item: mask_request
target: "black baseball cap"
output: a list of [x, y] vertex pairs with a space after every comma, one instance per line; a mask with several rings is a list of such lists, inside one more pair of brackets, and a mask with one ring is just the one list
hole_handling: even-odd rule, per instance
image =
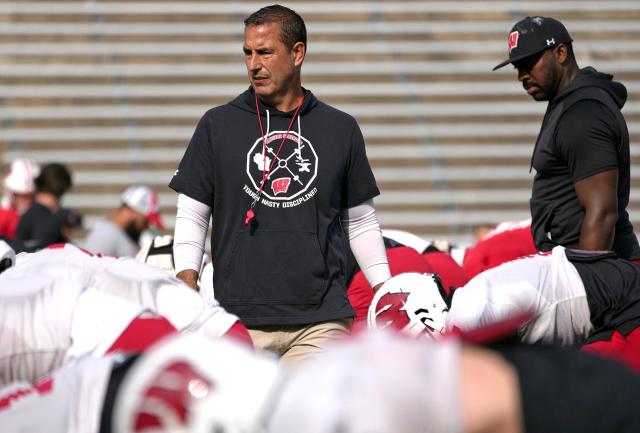
[[559, 21], [549, 17], [535, 16], [532, 17], [528, 16], [515, 24], [511, 30], [508, 38], [509, 58], [493, 68], [494, 71], [510, 63], [516, 62], [562, 43], [568, 43], [572, 42], [572, 38], [563, 24]]

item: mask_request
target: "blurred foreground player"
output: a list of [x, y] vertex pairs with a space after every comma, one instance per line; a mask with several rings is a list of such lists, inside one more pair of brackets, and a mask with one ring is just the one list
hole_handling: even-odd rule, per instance
[[131, 349], [142, 350], [160, 337], [177, 331], [170, 323], [139, 304], [134, 304], [93, 288], [88, 288], [73, 280], [42, 275], [33, 275], [29, 277], [0, 277], [0, 384], [5, 384], [18, 380], [34, 381], [62, 366], [87, 355], [99, 356], [112, 352]]
[[[165, 325], [180, 332], [200, 334], [211, 339], [230, 337], [252, 346], [252, 342], [245, 328], [238, 318], [211, 301], [205, 303], [199, 295], [166, 272], [131, 259], [117, 259], [94, 256], [66, 243], [58, 247], [45, 249], [35, 253], [19, 255], [17, 264], [0, 275], [0, 376], [4, 382], [18, 378], [32, 380], [86, 353], [103, 354], [135, 318], [141, 315], [154, 317]], [[141, 321], [135, 321], [137, 330]], [[149, 337], [156, 335], [149, 330]]]
[[509, 346], [493, 349], [466, 345], [452, 339], [437, 341], [414, 340], [386, 333], [343, 342], [294, 371], [274, 393], [277, 397], [268, 422], [267, 433], [417, 433], [637, 433], [640, 429], [640, 377], [617, 364], [566, 348], [549, 347]]
[[278, 373], [275, 361], [258, 355], [244, 347], [229, 341], [210, 340], [194, 336], [175, 336], [164, 339], [141, 355], [123, 355], [98, 358], [88, 357], [75, 364], [62, 369], [36, 383], [20, 382], [0, 388], [0, 424], [3, 432], [94, 433], [117, 433], [150, 432], [161, 433], [211, 433], [216, 432], [257, 433], [267, 396]]

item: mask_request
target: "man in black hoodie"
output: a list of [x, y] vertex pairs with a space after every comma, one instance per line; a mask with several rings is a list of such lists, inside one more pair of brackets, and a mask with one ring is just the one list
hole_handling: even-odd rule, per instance
[[363, 137], [354, 118], [320, 101], [301, 85], [301, 69], [307, 49], [305, 23], [298, 14], [284, 6], [274, 5], [260, 9], [246, 19], [243, 48], [250, 88], [229, 103], [209, 110], [200, 121], [183, 158], [169, 185], [179, 194], [174, 239], [174, 254], [177, 276], [195, 289], [210, 217], [212, 221], [211, 247], [215, 296], [223, 307], [238, 316], [247, 327], [257, 347], [275, 352], [289, 361], [297, 362], [347, 333], [355, 314], [346, 294], [346, 248], [350, 247], [372, 288], [381, 285], [390, 275], [383, 241], [372, 200], [379, 192], [366, 156]]
[[611, 75], [601, 73], [590, 67], [579, 69], [574, 56], [571, 37], [563, 24], [552, 18], [536, 16], [525, 18], [514, 25], [508, 37], [509, 58], [494, 68], [494, 70], [512, 62], [525, 89], [536, 101], [549, 101], [541, 129], [532, 155], [531, 166], [536, 169], [530, 204], [532, 216], [532, 232], [536, 246], [541, 251], [548, 251], [556, 245], [560, 245], [588, 250], [613, 250], [622, 258], [635, 260], [640, 258], [640, 248], [626, 209], [629, 201], [630, 173], [629, 136], [625, 120], [620, 111], [626, 101], [627, 91], [623, 85], [612, 80]]

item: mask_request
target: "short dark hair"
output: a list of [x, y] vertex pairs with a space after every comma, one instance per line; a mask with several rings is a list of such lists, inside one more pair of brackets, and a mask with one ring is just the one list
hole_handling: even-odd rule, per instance
[[60, 198], [72, 187], [72, 180], [70, 172], [63, 164], [55, 163], [50, 163], [42, 167], [40, 173], [34, 180], [37, 192], [44, 192], [52, 194], [58, 198]]
[[294, 11], [281, 5], [276, 4], [264, 7], [247, 17], [244, 21], [244, 26], [256, 26], [276, 22], [281, 23], [281, 33], [280, 37], [282, 42], [291, 50], [296, 43], [303, 42], [306, 51], [307, 43], [307, 33], [304, 21], [300, 15]]

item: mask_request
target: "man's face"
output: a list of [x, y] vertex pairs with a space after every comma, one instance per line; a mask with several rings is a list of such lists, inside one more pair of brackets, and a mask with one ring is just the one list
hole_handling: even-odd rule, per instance
[[142, 233], [149, 227], [148, 219], [142, 214], [134, 211], [131, 219], [125, 230], [128, 236], [135, 242], [139, 241]]
[[245, 27], [243, 49], [245, 56], [245, 61], [249, 79], [257, 95], [265, 102], [274, 105], [292, 90], [296, 82], [295, 78], [299, 71], [296, 65], [294, 50], [290, 50], [280, 39], [281, 24], [277, 23], [268, 23], [261, 25]]
[[546, 101], [552, 99], [557, 92], [558, 84], [558, 73], [556, 68], [555, 49], [549, 49], [513, 63], [514, 68], [518, 71], [518, 79], [522, 84], [527, 93], [537, 101]]

